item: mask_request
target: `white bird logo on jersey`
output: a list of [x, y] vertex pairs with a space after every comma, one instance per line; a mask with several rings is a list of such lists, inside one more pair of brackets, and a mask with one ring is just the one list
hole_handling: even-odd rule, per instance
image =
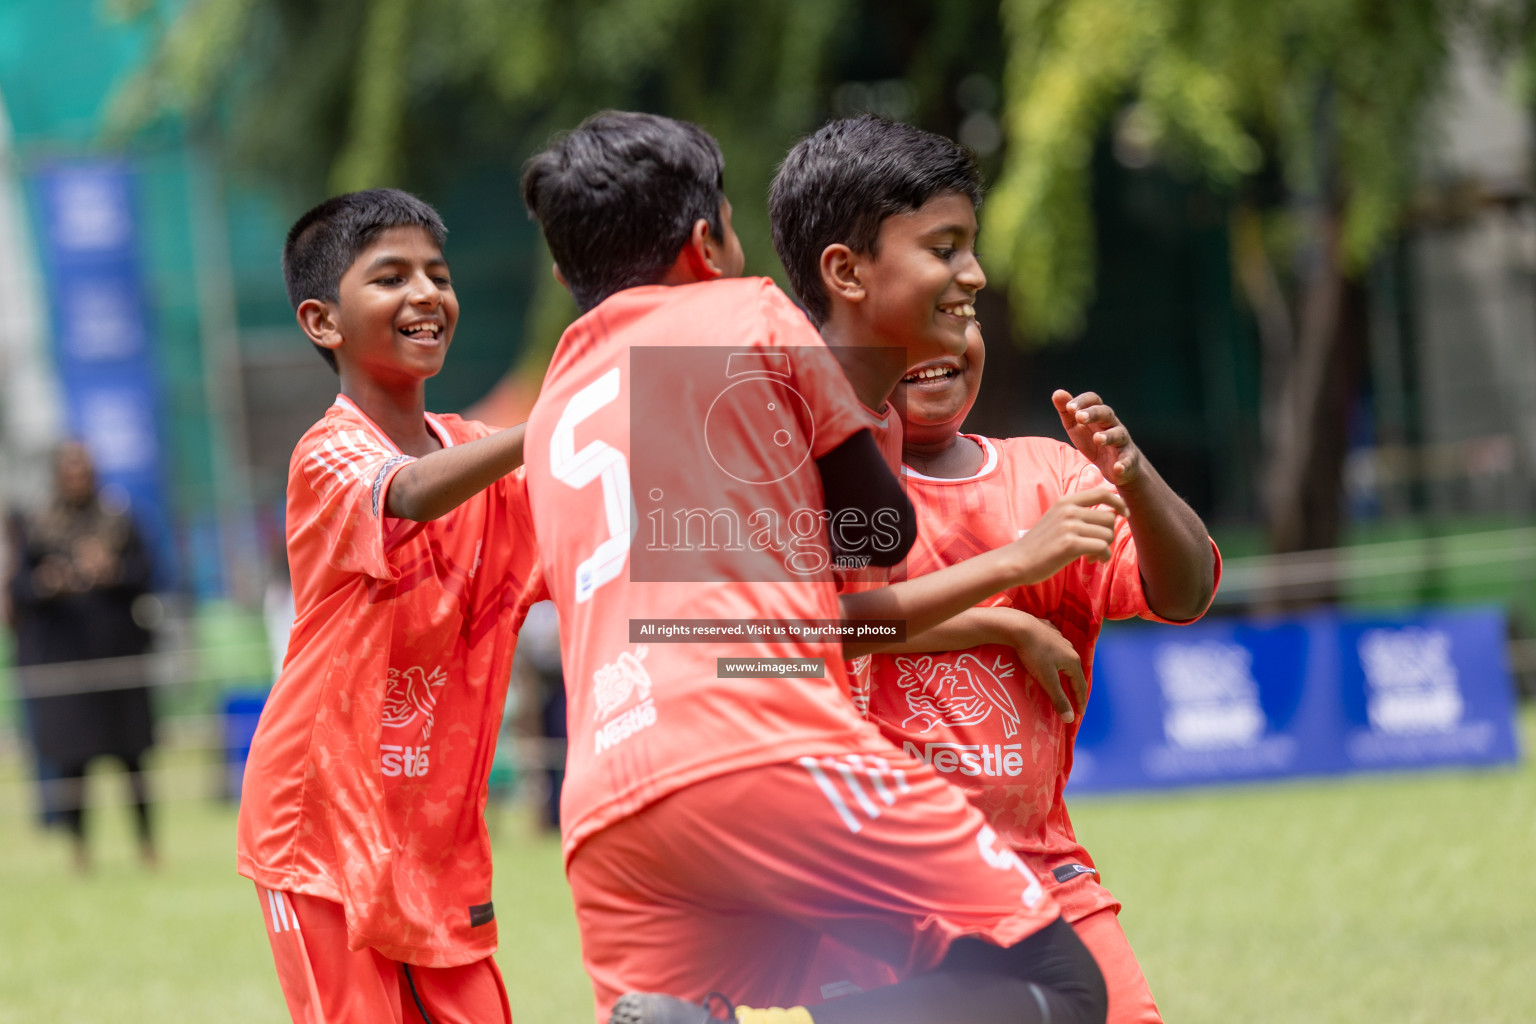
[[593, 674], [594, 719], [602, 719], [626, 703], [634, 691], [639, 689], [639, 699], [643, 701], [649, 697], [652, 687], [652, 680], [642, 663], [648, 654], [648, 645], [640, 645], [633, 654], [627, 651], [621, 652], [615, 661], [599, 667]]
[[392, 668], [388, 669], [388, 680], [383, 709], [383, 725], [395, 727], [407, 725], [419, 714], [426, 720], [421, 734], [423, 739], [429, 738], [433, 723], [433, 715], [439, 691], [448, 679], [440, 666], [433, 669], [430, 675], [421, 667], [412, 667], [402, 671]]
[[866, 653], [846, 663], [852, 702], [861, 716], [868, 719], [870, 711], [872, 683], [870, 671], [872, 655]]
[[950, 662], [929, 656], [895, 658], [899, 673], [897, 684], [904, 692], [911, 715], [901, 724], [904, 729], [916, 726], [918, 731], [927, 732], [942, 724], [953, 726], [970, 726], [982, 723], [996, 710], [1002, 719], [1005, 737], [1013, 737], [1018, 731], [1020, 716], [1002, 680], [1013, 676], [1016, 667], [998, 656], [990, 668], [973, 653], [963, 653]]

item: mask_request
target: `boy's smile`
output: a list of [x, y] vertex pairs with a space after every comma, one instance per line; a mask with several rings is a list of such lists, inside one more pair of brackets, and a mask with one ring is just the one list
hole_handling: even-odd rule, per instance
[[358, 256], [340, 279], [340, 300], [333, 308], [338, 339], [334, 347], [343, 363], [366, 371], [367, 376], [378, 381], [420, 381], [440, 371], [457, 321], [458, 307], [446, 261], [427, 230], [412, 226], [389, 228]]
[[985, 360], [985, 345], [979, 328], [972, 317], [967, 326], [965, 352], [958, 356], [948, 355], [925, 361], [911, 368], [898, 384], [895, 393], [895, 404], [903, 418], [906, 444], [922, 447], [941, 448], [947, 446], [958, 432], [976, 400]]
[[917, 209], [887, 217], [881, 224], [874, 253], [859, 270], [866, 292], [863, 313], [878, 335], [907, 349], [909, 366], [945, 356], [958, 357], [965, 352], [967, 327], [975, 320], [974, 299], [987, 282], [974, 251], [978, 227], [971, 198], [957, 192], [933, 197]]

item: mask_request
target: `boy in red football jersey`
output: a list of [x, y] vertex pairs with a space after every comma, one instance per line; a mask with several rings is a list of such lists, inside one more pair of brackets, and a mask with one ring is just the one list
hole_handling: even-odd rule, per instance
[[424, 411], [424, 383], [442, 367], [459, 311], [442, 248], [446, 230], [433, 208], [402, 191], [374, 190], [334, 197], [300, 217], [287, 237], [282, 266], [299, 325], [339, 376], [340, 394], [325, 416], [301, 438], [290, 463], [287, 512], [287, 547], [297, 613], [284, 666], [264, 709], [247, 764], [238, 827], [238, 870], [256, 882], [282, 987], [294, 1021], [306, 1024], [511, 1021], [505, 991], [496, 967], [489, 842], [482, 813], [515, 639], [538, 575], [522, 475], [522, 427], [494, 433], [482, 424]]
[[[738, 1020], [830, 1024], [1102, 1020], [1104, 995], [1097, 967], [1029, 872], [952, 785], [887, 742], [848, 704], [837, 637], [798, 632], [839, 616], [827, 547], [892, 565], [910, 542], [910, 508], [881, 458], [850, 384], [807, 319], [765, 278], [739, 278], [743, 261], [722, 189], [723, 162], [717, 144], [699, 127], [649, 115], [605, 111], [530, 160], [521, 187], [583, 316], [560, 339], [528, 427], [528, 483], [546, 583], [560, 615], [571, 737], [561, 815], [566, 863], [600, 1019], [629, 1024], [698, 1024], [715, 1018], [696, 1002], [717, 991], [759, 1007], [794, 1001], [806, 988], [815, 948], [825, 938], [902, 970], [908, 982], [808, 1009], [738, 1010]], [[1027, 537], [947, 573], [854, 596], [859, 613], [934, 623], [1013, 583], [1042, 580], [1078, 557], [1107, 557], [1117, 502], [1108, 489], [1067, 499]], [[894, 385], [912, 359], [962, 350], [965, 321], [959, 318], [913, 350], [872, 348], [850, 375]], [[807, 672], [778, 675], [767, 661], [817, 662]], [[706, 642], [664, 642], [682, 629]]]
[[[959, 432], [975, 399], [986, 349], [973, 322], [965, 351], [921, 362], [903, 376], [892, 401], [904, 420], [904, 483], [919, 512], [919, 538], [893, 580], [923, 576], [1010, 541], [1034, 527], [1038, 516], [1063, 496], [1113, 483], [1128, 506], [1106, 563], [1080, 561], [1041, 583], [1014, 588], [872, 660], [867, 707], [885, 735], [962, 787], [1001, 837], [1039, 872], [1104, 971], [1109, 993], [1109, 1020], [1121, 1024], [1161, 1019], [1116, 916], [1120, 904], [1100, 885], [1091, 858], [1077, 842], [1061, 795], [1072, 764], [1072, 745], [1090, 684], [1093, 645], [1104, 619], [1135, 616], [1168, 622], [1191, 622], [1207, 609], [1219, 576], [1219, 556], [1198, 517], [1159, 477], [1110, 408], [1093, 392], [1052, 396], [1072, 446], [1045, 438], [988, 439]], [[770, 197], [776, 245], [796, 289], [831, 344], [853, 336], [896, 345], [922, 334], [962, 292], [972, 298], [985, 282], [974, 252], [976, 193], [957, 190], [913, 202], [910, 183], [940, 174], [962, 151], [950, 141], [908, 126], [869, 116], [830, 123], [794, 147], [775, 180]]]

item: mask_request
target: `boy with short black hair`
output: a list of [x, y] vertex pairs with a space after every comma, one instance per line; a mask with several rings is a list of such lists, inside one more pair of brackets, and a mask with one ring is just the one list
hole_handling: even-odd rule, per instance
[[504, 988], [495, 964], [490, 850], [482, 811], [518, 626], [539, 584], [522, 474], [522, 427], [494, 433], [482, 424], [424, 411], [425, 381], [440, 370], [458, 319], [458, 307], [442, 245], [446, 232], [435, 210], [412, 195], [385, 188], [333, 197], [302, 216], [287, 236], [283, 258], [286, 283], [301, 328], [339, 375], [340, 394], [325, 416], [300, 439], [289, 468], [287, 543], [297, 614], [283, 668], [264, 709], [247, 764], [238, 829], [238, 870], [256, 882], [284, 995], [295, 1022], [511, 1021]]
[[[1129, 512], [1116, 527], [1112, 556], [1104, 565], [1082, 560], [1040, 583], [1017, 587], [903, 644], [906, 653], [882, 652], [872, 656], [870, 692], [860, 695], [884, 734], [964, 787], [998, 833], [1037, 870], [1102, 967], [1109, 990], [1109, 1020], [1121, 1024], [1159, 1021], [1150, 992], [1115, 916], [1120, 904], [1100, 885], [1091, 859], [1076, 841], [1062, 797], [1081, 708], [1087, 699], [1093, 646], [1103, 620], [1135, 615], [1160, 621], [1191, 622], [1209, 606], [1219, 575], [1219, 558], [1198, 517], [1156, 474], [1113, 412], [1096, 394], [1057, 391], [1052, 399], [1073, 446], [1044, 438], [987, 439], [958, 433], [977, 395], [985, 349], [972, 319], [964, 351], [919, 362], [903, 376], [893, 399], [904, 421], [904, 482], [919, 512], [919, 540], [892, 578], [911, 580], [949, 567], [1025, 533], [1062, 496], [1114, 484]], [[969, 163], [968, 153], [945, 138], [869, 115], [828, 124], [791, 150], [772, 186], [770, 203], [775, 242], [789, 275], [830, 343], [864, 339], [911, 344], [931, 329], [944, 328], [961, 292], [972, 298], [986, 282], [975, 256], [977, 189], [955, 169]], [[970, 759], [935, 757], [934, 750], [971, 751]]]
[[[698, 1024], [715, 1018], [696, 1001], [717, 990], [757, 1006], [788, 1003], [805, 990], [812, 951], [824, 936], [902, 969], [911, 981], [809, 1009], [737, 1011], [740, 1022], [924, 1024], [941, 1021], [1099, 1021], [1104, 1013], [1099, 972], [1029, 872], [951, 785], [888, 743], [846, 703], [838, 643], [797, 638], [794, 628], [839, 617], [825, 546], [824, 520], [841, 548], [865, 547], [873, 565], [901, 559], [909, 528], [865, 529], [881, 512], [910, 510], [869, 436], [858, 399], [812, 326], [769, 280], [737, 277], [743, 264], [721, 186], [723, 162], [715, 142], [698, 127], [650, 115], [605, 111], [560, 138], [527, 164], [522, 192], [584, 314], [560, 340], [529, 424], [527, 474], [545, 578], [559, 613], [568, 688], [570, 741], [562, 813], [566, 863], [600, 1019], [629, 1024]], [[1117, 500], [1107, 491], [1066, 501], [1024, 539], [945, 578], [972, 595], [939, 619], [1016, 580], [1040, 580], [1080, 556], [1106, 557], [1115, 512], [1088, 506]], [[870, 348], [852, 376], [892, 386], [911, 359], [959, 350], [964, 331], [924, 337], [911, 353]], [[932, 579], [872, 592], [862, 610], [893, 618], [933, 615]], [[792, 677], [729, 672], [719, 654], [755, 663], [777, 658], [824, 658], [827, 676]], [[739, 631], [731, 643], [662, 643], [658, 618]]]

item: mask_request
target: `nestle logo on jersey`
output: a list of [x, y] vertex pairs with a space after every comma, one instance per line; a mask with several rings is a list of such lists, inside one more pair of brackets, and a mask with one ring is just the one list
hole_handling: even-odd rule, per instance
[[653, 682], [644, 664], [649, 654], [649, 646], [641, 643], [633, 652], [621, 651], [613, 661], [604, 664], [594, 671], [592, 681], [593, 718], [600, 721], [608, 718], [633, 699], [633, 705], [597, 729], [595, 733], [595, 754], [602, 754], [640, 731], [657, 723], [657, 710], [652, 694]]
[[1023, 772], [1022, 745], [1018, 743], [1006, 744], [962, 744], [947, 742], [928, 742], [921, 749], [911, 741], [904, 741], [904, 752], [910, 756], [928, 763], [938, 772], [948, 774], [956, 773], [973, 777], [984, 776], [998, 778], [1020, 776]]
[[654, 699], [646, 699], [615, 718], [595, 732], [595, 753], [600, 754], [622, 742], [638, 732], [657, 723], [657, 713]]
[[381, 744], [381, 771], [385, 777], [423, 777], [427, 775], [430, 767], [428, 745], [419, 747], [390, 744]]

